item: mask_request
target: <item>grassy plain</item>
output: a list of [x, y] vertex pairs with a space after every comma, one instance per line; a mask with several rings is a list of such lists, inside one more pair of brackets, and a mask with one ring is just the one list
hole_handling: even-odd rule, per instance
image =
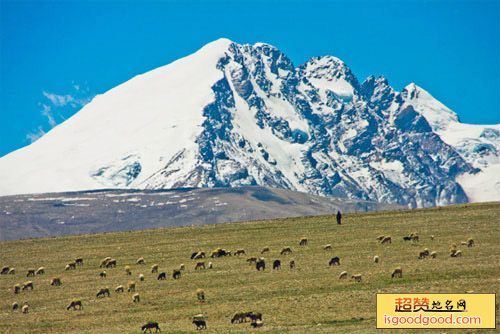
[[[472, 290], [478, 293], [497, 293], [496, 309], [500, 305], [500, 203], [483, 203], [439, 208], [354, 214], [345, 214], [342, 225], [337, 225], [334, 216], [323, 216], [163, 229], [0, 242], [0, 266], [15, 267], [16, 275], [0, 275], [0, 333], [141, 333], [140, 326], [150, 320], [159, 322], [162, 333], [195, 333], [195, 326], [191, 323], [193, 314], [203, 313], [207, 322], [207, 333], [373, 333], [393, 333], [388, 330], [376, 330], [376, 293], [461, 293]], [[244, 247], [246, 255], [204, 260], [213, 262], [214, 268], [194, 271], [196, 261], [190, 260], [191, 252], [198, 250], [209, 252], [218, 247], [233, 250]], [[239, 310], [253, 310], [263, 313], [264, 328], [254, 329], [248, 323], [231, 324], [232, 313]], [[114, 287], [134, 279], [141, 297], [140, 303], [132, 303], [132, 293], [115, 294]], [[267, 270], [260, 272], [246, 262], [248, 256], [261, 256], [259, 250], [267, 245], [272, 250], [265, 255]], [[118, 267], [106, 269], [108, 278], [100, 278], [99, 260], [107, 256], [117, 259]], [[35, 290], [14, 295], [12, 287], [28, 280], [34, 281]], [[417, 260], [418, 252], [426, 247], [439, 253], [436, 259]], [[338, 279], [339, 273], [345, 270], [352, 274], [362, 274], [362, 283]], [[167, 280], [159, 282], [149, 268], [154, 263], [160, 264], [160, 271], [167, 271]], [[64, 266], [76, 257], [83, 257], [85, 266], [66, 272]], [[460, 259], [449, 257], [450, 243], [457, 243], [464, 254]], [[29, 314], [10, 310], [13, 301], [29, 304]], [[416, 245], [403, 241], [402, 237], [414, 231], [419, 232], [420, 242]], [[83, 311], [65, 309], [74, 297], [83, 300]], [[186, 264], [181, 279], [173, 280], [170, 272], [182, 263]], [[46, 274], [27, 278], [26, 270], [41, 267], [46, 267]], [[381, 245], [374, 239], [381, 234], [392, 235], [393, 244]], [[96, 298], [97, 290], [106, 285], [112, 290], [110, 298]], [[390, 275], [395, 266], [403, 267], [404, 279], [391, 279]], [[196, 301], [196, 288], [204, 288], [207, 300], [203, 303]], [[328, 267], [328, 261], [333, 255], [341, 258], [341, 266]], [[474, 238], [477, 246], [468, 248], [459, 243], [470, 237]], [[282, 269], [276, 272], [271, 269], [273, 259], [282, 259]], [[50, 278], [60, 276], [63, 283], [60, 287], [49, 286]], [[448, 332], [491, 333], [496, 330], [448, 330]], [[294, 252], [290, 255], [280, 256], [279, 250], [288, 245]], [[124, 265], [132, 266], [132, 277], [125, 274]], [[301, 237], [308, 237], [307, 246], [297, 245]], [[417, 333], [436, 333], [436, 330], [406, 330]], [[146, 265], [135, 264], [138, 257], [145, 257]], [[288, 264], [292, 257], [296, 263], [296, 269], [289, 269]], [[380, 256], [380, 264], [373, 264], [373, 255]], [[324, 244], [333, 244], [330, 252], [323, 249]], [[145, 275], [144, 283], [137, 280], [140, 273]], [[497, 324], [500, 315], [497, 309]]]

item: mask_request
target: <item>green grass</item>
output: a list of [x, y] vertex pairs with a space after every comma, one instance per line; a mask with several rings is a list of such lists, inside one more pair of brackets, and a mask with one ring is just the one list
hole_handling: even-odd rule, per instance
[[[0, 275], [0, 333], [141, 333], [140, 326], [150, 320], [159, 322], [163, 333], [196, 333], [192, 315], [203, 313], [207, 322], [207, 333], [242, 333], [258, 331], [264, 333], [383, 333], [389, 330], [375, 330], [376, 293], [461, 293], [472, 290], [478, 293], [497, 293], [497, 305], [500, 297], [500, 203], [484, 203], [430, 209], [353, 214], [344, 214], [343, 225], [337, 226], [334, 215], [202, 226], [0, 242], [0, 266], [16, 267], [16, 275]], [[189, 259], [192, 252], [199, 249], [208, 252], [218, 247], [233, 250], [244, 247], [247, 256], [204, 259], [214, 263], [214, 269], [194, 271], [195, 261]], [[264, 327], [254, 330], [248, 323], [230, 324], [232, 313], [240, 310], [253, 310], [263, 313]], [[272, 252], [263, 255], [266, 259], [266, 271], [258, 272], [244, 260], [250, 256], [261, 256], [259, 250], [268, 245]], [[141, 303], [132, 303], [132, 293], [114, 294], [114, 288], [120, 284], [125, 286], [129, 280], [135, 280]], [[100, 278], [99, 261], [107, 256], [117, 259], [118, 267], [106, 269], [108, 278]], [[28, 280], [34, 281], [35, 289], [14, 295], [12, 287]], [[158, 262], [161, 271], [167, 271], [167, 281], [158, 281], [148, 268]], [[437, 259], [417, 260], [417, 254], [425, 247], [438, 252]], [[84, 266], [72, 271], [64, 271], [65, 264], [79, 256], [84, 258]], [[352, 274], [362, 273], [364, 281], [338, 280], [339, 273], [345, 270]], [[29, 314], [10, 310], [13, 301], [30, 304]], [[416, 230], [421, 238], [418, 245], [403, 242], [402, 237]], [[82, 298], [84, 310], [80, 311], [66, 310], [72, 298]], [[452, 242], [458, 244], [463, 254], [462, 258], [449, 258], [448, 251]], [[27, 279], [27, 268], [46, 267], [46, 274]], [[180, 280], [172, 280], [171, 271], [182, 263], [187, 266]], [[382, 246], [374, 239], [381, 234], [391, 235], [394, 243]], [[112, 289], [110, 298], [95, 298], [97, 292], [103, 285]], [[391, 280], [390, 275], [395, 266], [402, 266], [404, 278]], [[207, 300], [203, 304], [196, 300], [196, 288], [204, 288]], [[60, 276], [63, 284], [60, 288], [48, 285], [53, 276]], [[328, 260], [334, 256], [340, 256], [341, 266], [328, 267]], [[477, 246], [468, 248], [459, 243], [470, 237], [474, 238]], [[276, 272], [271, 269], [273, 259], [282, 259], [282, 269]], [[291, 246], [293, 255], [280, 256], [278, 251], [285, 246]], [[126, 277], [124, 265], [132, 266], [132, 277]], [[302, 236], [308, 237], [308, 246], [297, 245]], [[297, 267], [291, 271], [287, 264], [293, 257]], [[138, 257], [145, 257], [146, 265], [135, 265]], [[324, 244], [332, 244], [333, 251], [322, 250]], [[415, 333], [435, 333], [435, 330], [414, 330]], [[374, 264], [372, 260], [374, 255], [380, 256], [380, 264]], [[143, 283], [137, 279], [141, 272], [147, 277]]]

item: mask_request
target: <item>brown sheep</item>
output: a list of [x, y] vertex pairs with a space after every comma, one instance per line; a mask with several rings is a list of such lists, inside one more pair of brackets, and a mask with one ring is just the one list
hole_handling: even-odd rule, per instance
[[106, 288], [101, 288], [97, 294], [96, 295], [97, 298], [102, 297], [106, 297], [106, 294], [109, 298], [110, 296], [110, 291], [108, 287], [104, 287]]
[[8, 266], [4, 266], [1, 271], [0, 274], [7, 274], [9, 272], [10, 268]]
[[53, 286], [61, 286], [62, 284], [61, 279], [58, 277], [53, 277], [51, 282], [50, 285]]
[[201, 259], [206, 257], [206, 256], [205, 252], [201, 251], [200, 251], [198, 252], [197, 252], [195, 256], [191, 259]]
[[75, 299], [74, 301], [73, 299], [67, 308], [68, 311], [71, 308], [73, 308], [75, 311], [77, 306], [78, 306], [78, 309], [81, 310], [83, 308], [81, 300]]
[[351, 278], [355, 280], [357, 282], [361, 282], [362, 278], [361, 274], [355, 274], [357, 275], [352, 275]]
[[335, 256], [336, 257], [331, 258], [329, 262], [329, 266], [335, 265], [336, 264], [340, 266], [340, 261], [339, 257]]
[[124, 288], [123, 285], [120, 285], [116, 287], [115, 290], [116, 293], [122, 292], [122, 293], [124, 292]]
[[133, 302], [140, 302], [140, 297], [139, 293], [137, 293], [133, 295]]
[[427, 253], [424, 251], [423, 251], [419, 252], [418, 260], [419, 259], [425, 259], [427, 257]]
[[139, 279], [140, 281], [144, 281], [145, 279], [145, 278], [143, 274], [139, 274]]
[[204, 289], [199, 288], [199, 289], [196, 290], [197, 298], [198, 300], [203, 302], [204, 300], [205, 302], [205, 298]]
[[471, 238], [470, 237], [467, 241], [467, 246], [469, 247], [473, 247], [474, 245], [474, 240]]
[[158, 271], [158, 269], [159, 265], [157, 264], [153, 264], [151, 267], [151, 273], [157, 273]]
[[185, 265], [184, 264], [180, 264], [179, 269], [180, 270], [182, 271], [185, 270]]
[[45, 274], [45, 269], [42, 265], [42, 267], [38, 268], [36, 272], [36, 276], [37, 275]]
[[253, 323], [254, 322], [259, 320], [262, 321], [262, 314], [259, 312], [247, 312], [246, 315], [246, 317], [250, 319]]
[[80, 258], [76, 258], [75, 261], [76, 265], [79, 266], [83, 265], [83, 258], [79, 257]]
[[385, 235], [379, 235], [376, 239], [376, 240], [381, 241], [385, 238]]
[[347, 278], [348, 273], [346, 272], [348, 271], [344, 271], [342, 272], [341, 272], [338, 278], [340, 279], [344, 279]]
[[29, 288], [31, 288], [32, 291], [34, 288], [33, 282], [32, 281], [28, 281], [26, 282], [25, 282], [22, 289], [23, 291]]
[[293, 260], [291, 260], [289, 266], [290, 264], [290, 269], [296, 268], [295, 267], [295, 261]]
[[102, 278], [106, 278], [107, 276], [106, 271], [103, 271], [98, 275]]
[[131, 269], [130, 266], [126, 265], [128, 266], [125, 266], [124, 270], [125, 269], [126, 276], [127, 275], [132, 275]]
[[453, 250], [451, 254], [451, 257], [461, 257], [462, 255], [461, 251], [459, 250]]
[[281, 261], [279, 260], [275, 260], [273, 263], [273, 270], [279, 270], [281, 267]]
[[195, 267], [195, 270], [201, 269], [205, 269], [205, 262], [198, 262]]
[[397, 277], [402, 278], [403, 276], [403, 272], [401, 268], [402, 267], [396, 267], [393, 271], [391, 277], [392, 278]]
[[247, 312], [238, 312], [234, 314], [232, 320], [231, 318], [231, 322], [232, 324], [236, 322], [240, 323], [242, 322], [246, 322], [246, 316]]
[[244, 255], [245, 254], [245, 250], [243, 249], [237, 249], [234, 254], [236, 256], [240, 255]]
[[265, 269], [265, 262], [263, 258], [260, 258], [256, 263], [256, 268], [259, 272], [262, 268], [263, 272]]
[[206, 325], [206, 321], [204, 320], [193, 320], [192, 323], [196, 325], [196, 329], [199, 330], [203, 329], [207, 329]]
[[280, 255], [282, 255], [291, 254], [292, 252], [291, 248], [289, 247], [285, 247], [280, 251]]
[[19, 284], [15, 284], [13, 290], [14, 290], [14, 294], [19, 294], [19, 293], [21, 290], [21, 285]]
[[270, 248], [269, 247], [265, 247], [261, 250], [261, 254], [263, 254], [270, 251]]
[[19, 308], [19, 304], [17, 302], [13, 302], [12, 307], [13, 310], [17, 310]]
[[386, 236], [386, 238], [385, 236], [383, 240], [382, 238], [381, 244], [390, 243], [392, 243], [391, 237], [390, 236]]
[[308, 239], [303, 237], [300, 241], [299, 244], [301, 246], [307, 245]]
[[249, 257], [246, 261], [250, 263], [250, 264], [258, 262], [257, 261], [257, 257]]
[[172, 275], [174, 279], [179, 279], [181, 276], [181, 271], [175, 269], [174, 268], [173, 273]]
[[106, 267], [107, 264], [109, 260], [106, 258], [100, 261], [100, 268], [102, 268]]
[[15, 274], [15, 268], [10, 268], [8, 272], [8, 274]]
[[430, 237], [431, 241], [434, 241], [434, 235], [431, 235]]
[[376, 254], [373, 259], [374, 263], [379, 263], [379, 258]]
[[256, 322], [252, 322], [250, 325], [255, 328], [259, 328], [263, 326], [263, 322], [261, 321], [254, 321]]
[[126, 291], [131, 292], [135, 292], [135, 288], [136, 286], [135, 282], [132, 281], [128, 283], [128, 290]]
[[156, 322], [148, 322], [148, 323], [142, 326], [141, 328], [145, 334], [147, 329], [151, 334], [151, 329], [155, 329], [155, 332], [160, 331], [161, 333], [160, 327], [159, 329], [159, 324]]
[[434, 251], [430, 253], [431, 258], [436, 258], [437, 257], [437, 253], [438, 252]]
[[328, 244], [324, 246], [323, 249], [326, 250], [332, 250], [332, 245], [330, 244]]
[[137, 259], [136, 264], [145, 264], [145, 262], [144, 258], [141, 257]]
[[35, 269], [28, 269], [26, 277], [35, 276]]
[[211, 269], [213, 269], [213, 263], [211, 262], [208, 263], [208, 268]]
[[27, 312], [28, 314], [28, 308], [29, 310], [28, 304], [26, 304], [22, 306], [22, 313], [26, 314]]
[[109, 260], [106, 264], [106, 268], [115, 267], [116, 267], [117, 263], [118, 262], [114, 259]]
[[164, 272], [162, 272], [158, 275], [157, 280], [166, 280], [166, 273]]
[[69, 268], [72, 269], [76, 269], [76, 263], [75, 262], [71, 262], [69, 263], [68, 264]]

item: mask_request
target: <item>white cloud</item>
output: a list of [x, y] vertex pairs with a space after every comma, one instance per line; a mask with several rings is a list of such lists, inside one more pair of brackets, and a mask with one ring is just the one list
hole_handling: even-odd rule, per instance
[[70, 103], [75, 101], [75, 98], [70, 95], [60, 95], [43, 91], [44, 96], [48, 98], [54, 105], [59, 107], [61, 106], [65, 106]]
[[26, 139], [30, 141], [30, 143], [32, 143], [36, 141], [38, 139], [44, 135], [45, 135], [45, 130], [44, 132], [41, 126], [39, 126], [36, 131], [28, 133], [26, 136]]
[[48, 119], [49, 125], [50, 125], [52, 129], [57, 123], [54, 118], [51, 112], [51, 107], [47, 105], [43, 104], [42, 103], [43, 110], [42, 108], [41, 114], [47, 117]]

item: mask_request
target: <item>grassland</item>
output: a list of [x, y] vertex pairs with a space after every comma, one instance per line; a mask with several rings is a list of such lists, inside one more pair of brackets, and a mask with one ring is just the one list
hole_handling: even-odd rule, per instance
[[[0, 242], [0, 266], [16, 267], [16, 275], [0, 275], [0, 333], [141, 333], [140, 326], [150, 320], [158, 321], [163, 333], [195, 333], [195, 328], [191, 321], [194, 314], [203, 313], [207, 322], [207, 333], [244, 333], [257, 331], [265, 333], [384, 333], [390, 330], [375, 330], [376, 293], [461, 293], [472, 290], [478, 293], [496, 293], [498, 309], [500, 292], [500, 202], [439, 208], [344, 215], [343, 224], [337, 226], [334, 216], [324, 216], [189, 227]], [[195, 262], [189, 258], [193, 251], [202, 250], [209, 252], [218, 247], [234, 250], [243, 247], [248, 256], [205, 259], [214, 263], [214, 269], [194, 271]], [[97, 292], [101, 286], [115, 287], [131, 280], [136, 281], [141, 303], [132, 303], [132, 293], [117, 294], [112, 291], [110, 298], [95, 298]], [[263, 313], [264, 328], [254, 329], [247, 324], [230, 324], [231, 315], [238, 310], [253, 310]], [[30, 278], [35, 284], [34, 290], [14, 295], [12, 286], [25, 282], [27, 268], [46, 267], [46, 274]], [[249, 256], [260, 256], [259, 249], [268, 245], [272, 251], [264, 255], [267, 267], [264, 272], [258, 272], [244, 260]], [[450, 258], [448, 252], [451, 243], [459, 243], [470, 237], [474, 238], [477, 246], [470, 248], [462, 246], [463, 258]], [[99, 260], [107, 256], [117, 259], [118, 267], [106, 269], [108, 278], [100, 278]], [[158, 281], [148, 268], [155, 262], [168, 274], [166, 281]], [[417, 253], [425, 247], [438, 252], [437, 259], [417, 260]], [[363, 281], [338, 280], [339, 272], [344, 271], [363, 274]], [[76, 270], [64, 271], [65, 264], [80, 256], [84, 258], [84, 266]], [[80, 311], [67, 311], [66, 307], [73, 298], [81, 298], [84, 308]], [[402, 237], [416, 230], [421, 238], [418, 246], [403, 241]], [[30, 304], [29, 314], [10, 310], [14, 301]], [[172, 280], [171, 271], [182, 263], [187, 266], [180, 280]], [[404, 279], [390, 280], [391, 270], [398, 265], [404, 269]], [[374, 239], [381, 234], [391, 235], [394, 243], [382, 246]], [[207, 300], [203, 303], [196, 301], [196, 288], [204, 288]], [[60, 287], [49, 286], [52, 276], [60, 276], [64, 284]], [[270, 269], [273, 259], [282, 259], [283, 265], [280, 271]], [[328, 260], [334, 256], [340, 256], [341, 266], [329, 267]], [[293, 255], [280, 256], [279, 251], [284, 246], [292, 247]], [[308, 246], [299, 246], [298, 242], [303, 235], [309, 239]], [[286, 265], [292, 257], [298, 266], [292, 270]], [[137, 257], [145, 257], [146, 265], [135, 265]], [[132, 276], [126, 276], [124, 266], [132, 266]], [[414, 330], [415, 333], [436, 333], [436, 330]], [[332, 244], [333, 251], [322, 250], [324, 244]], [[373, 264], [373, 255], [379, 255], [380, 264]], [[140, 283], [137, 276], [142, 272], [146, 280]], [[482, 331], [458, 330], [467, 333]], [[496, 330], [483, 330], [490, 334]]]

